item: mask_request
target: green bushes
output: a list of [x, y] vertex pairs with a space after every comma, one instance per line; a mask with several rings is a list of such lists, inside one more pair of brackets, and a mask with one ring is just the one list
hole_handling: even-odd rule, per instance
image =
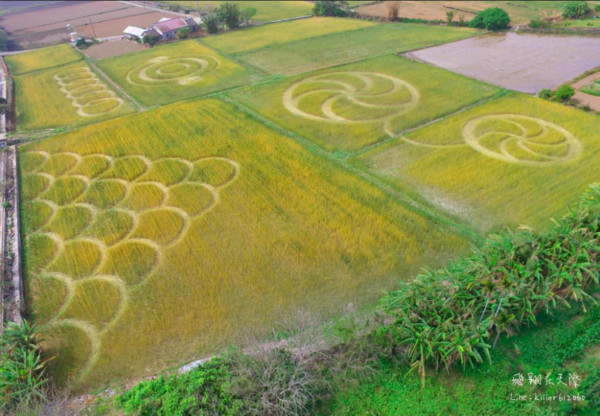
[[558, 90], [553, 91], [549, 89], [544, 89], [539, 92], [538, 95], [541, 98], [553, 101], [561, 102], [565, 102], [569, 100], [575, 93], [575, 89], [571, 86], [567, 84], [564, 84], [557, 89]]
[[510, 22], [510, 18], [507, 12], [499, 8], [489, 8], [484, 10], [477, 14], [475, 18], [469, 22], [469, 27], [476, 28], [491, 30], [499, 30], [506, 29]]
[[316, 1], [313, 10], [313, 14], [317, 16], [327, 16], [346, 17], [348, 13], [347, 12], [344, 7], [345, 6], [343, 1], [333, 1]]
[[48, 382], [45, 372], [46, 367], [36, 340], [35, 327], [25, 322], [21, 325], [12, 323], [6, 326], [0, 337], [0, 414], [9, 414], [16, 406], [25, 407], [46, 401]]
[[212, 34], [218, 32], [219, 28], [220, 21], [217, 15], [215, 14], [210, 14], [212, 15], [208, 15], [203, 18], [203, 23], [208, 33]]
[[252, 356], [240, 353], [233, 353], [213, 359], [203, 365], [184, 374], [158, 378], [140, 383], [130, 391], [117, 399], [118, 404], [127, 412], [142, 416], [166, 415], [222, 415], [226, 416], [249, 415], [309, 415], [314, 406], [321, 384], [313, 374], [287, 350], [277, 348]]
[[388, 294], [381, 300], [381, 306], [393, 319], [393, 323], [378, 330], [380, 336], [392, 347], [404, 346], [411, 366], [424, 378], [427, 366], [447, 368], [456, 363], [463, 365], [481, 362], [490, 356], [490, 350], [496, 343], [501, 334], [515, 334], [521, 325], [535, 322], [538, 314], [561, 305], [569, 306], [572, 302], [584, 305], [595, 302], [590, 293], [590, 287], [598, 284], [600, 247], [600, 186], [593, 186], [571, 211], [569, 215], [561, 220], [546, 234], [538, 235], [526, 229], [506, 233], [491, 238], [470, 257], [453, 263], [445, 269], [425, 272], [412, 281], [404, 284], [399, 290]]
[[564, 5], [563, 10], [562, 16], [565, 18], [576, 19], [588, 14], [591, 10], [587, 2], [585, 1], [569, 1]]

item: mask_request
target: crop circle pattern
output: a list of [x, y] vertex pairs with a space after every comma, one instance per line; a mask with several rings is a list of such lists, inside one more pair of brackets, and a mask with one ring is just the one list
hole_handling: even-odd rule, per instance
[[284, 92], [282, 98], [284, 107], [293, 114], [311, 120], [347, 124], [380, 121], [386, 122], [391, 118], [406, 113], [416, 106], [420, 97], [418, 90], [411, 84], [399, 78], [386, 74], [375, 72], [347, 71], [339, 71], [307, 77], [289, 86]]
[[582, 152], [582, 146], [580, 142], [574, 135], [564, 128], [556, 124], [542, 119], [529, 116], [510, 114], [494, 114], [473, 118], [464, 125], [462, 133], [466, 144], [486, 156], [508, 163], [537, 166], [542, 165], [552, 165], [567, 162], [576, 158]]
[[127, 73], [127, 81], [132, 84], [143, 85], [150, 85], [162, 83], [176, 83], [182, 85], [188, 85], [196, 83], [202, 80], [205, 76], [218, 68], [221, 62], [215, 57], [206, 55], [204, 56], [174, 57], [160, 56], [152, 58], [144, 63], [133, 68]]
[[[101, 336], [116, 323], [127, 305], [131, 289], [142, 283], [159, 267], [164, 249], [175, 245], [186, 235], [192, 221], [203, 217], [216, 207], [220, 200], [220, 190], [235, 182], [241, 167], [233, 160], [222, 157], [206, 157], [193, 160], [169, 157], [151, 160], [142, 155], [125, 155], [118, 158], [103, 154], [80, 155], [72, 152], [49, 153], [42, 151], [24, 152], [39, 162], [23, 173], [23, 179], [41, 177], [42, 183], [28, 199], [41, 212], [47, 212], [28, 236], [27, 240], [45, 239], [51, 241], [55, 250], [45, 255], [43, 263], [29, 271], [35, 279], [52, 279], [64, 285], [67, 295], [52, 317], [48, 318], [42, 328], [46, 330], [64, 327], [76, 327], [88, 336], [93, 351], [74, 381], [81, 382], [93, 367], [101, 350]], [[100, 326], [93, 318], [67, 316], [69, 307], [92, 281], [113, 286], [119, 294], [119, 303]], [[205, 170], [210, 166], [222, 166], [222, 172], [228, 172], [225, 179], [213, 183], [197, 179], [197, 172]], [[65, 222], [64, 209], [86, 211], [87, 222], [67, 222], [63, 233], [59, 224]], [[83, 183], [83, 192], [64, 198], [55, 196], [70, 192], [62, 185], [74, 180]], [[51, 173], [57, 162], [67, 157], [76, 159], [70, 168], [55, 175]], [[107, 161], [102, 171], [88, 168], [89, 161]], [[161, 220], [178, 226], [169, 235], [163, 233]], [[162, 171], [169, 168], [179, 173], [175, 176], [161, 175]], [[134, 174], [127, 179], [127, 165], [135, 165]], [[110, 204], [102, 204], [102, 195], [109, 197]], [[145, 193], [152, 203], [144, 203]], [[143, 164], [143, 170], [137, 166], [140, 160]], [[88, 176], [81, 173], [88, 171]]]
[[59, 72], [53, 76], [62, 91], [71, 102], [76, 109], [78, 114], [85, 117], [92, 117], [108, 113], [117, 109], [123, 104], [123, 100], [120, 98], [87, 67], [77, 67], [79, 68], [70, 69]]

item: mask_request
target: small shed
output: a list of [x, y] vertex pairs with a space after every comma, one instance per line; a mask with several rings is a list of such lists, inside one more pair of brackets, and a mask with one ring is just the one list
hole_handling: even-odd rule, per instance
[[128, 26], [123, 32], [128, 39], [132, 39], [135, 40], [137, 39], [141, 41], [146, 31], [146, 29], [141, 28], [133, 26]]

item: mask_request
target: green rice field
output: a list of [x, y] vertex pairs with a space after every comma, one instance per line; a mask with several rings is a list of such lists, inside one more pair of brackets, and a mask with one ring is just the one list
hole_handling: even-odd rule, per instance
[[[384, 139], [396, 136], [404, 130], [417, 126], [498, 93], [498, 88], [403, 58], [392, 55], [272, 82], [234, 91], [229, 96], [285, 127], [330, 151], [354, 151]], [[446, 99], [451, 94], [452, 100]]]
[[458, 40], [477, 35], [480, 31], [468, 28], [437, 26], [428, 26], [423, 31], [423, 25], [413, 24], [378, 24], [364, 29], [321, 36], [273, 46], [236, 55], [237, 59], [262, 69], [272, 74], [292, 75], [365, 59], [377, 56], [408, 51]]
[[[248, 1], [228, 1], [237, 5], [241, 11], [247, 8], [252, 8], [256, 9], [256, 13], [251, 19], [263, 22], [270, 22], [278, 20], [287, 19], [310, 15], [312, 14], [313, 3], [306, 1], [285, 1], [281, 2], [267, 1], [258, 1], [250, 0]], [[204, 12], [209, 12], [221, 6], [226, 1], [164, 1], [164, 3], [171, 4], [176, 4], [188, 9], [195, 10], [201, 9]]]
[[539, 229], [549, 224], [549, 218], [561, 216], [568, 205], [591, 184], [600, 180], [597, 168], [600, 142], [596, 139], [600, 123], [598, 116], [522, 94], [512, 93], [505, 96], [410, 133], [394, 141], [360, 155], [355, 161], [356, 165], [368, 170], [398, 188], [427, 200], [450, 213], [466, 219], [484, 229], [505, 225], [513, 226], [526, 225]]
[[132, 54], [123, 55], [105, 59], [98, 61], [97, 65], [115, 81], [140, 102], [146, 105], [164, 104], [189, 98], [253, 82], [260, 78], [254, 72], [224, 57], [193, 40], [167, 44]]
[[20, 161], [25, 249], [24, 262], [30, 311], [43, 332], [46, 349], [57, 357], [50, 364], [52, 374], [60, 381], [89, 387], [113, 380], [144, 376], [195, 357], [210, 355], [244, 333], [262, 334], [282, 316], [303, 308], [325, 316], [338, 313], [348, 304], [361, 305], [380, 296], [379, 292], [401, 277], [409, 278], [424, 264], [442, 264], [451, 254], [465, 250], [466, 240], [451, 229], [399, 204], [394, 198], [218, 100], [208, 100], [178, 104], [104, 123], [20, 147]]

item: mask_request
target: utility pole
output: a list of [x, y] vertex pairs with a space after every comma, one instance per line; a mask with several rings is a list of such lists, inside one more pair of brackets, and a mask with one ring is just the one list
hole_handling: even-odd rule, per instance
[[89, 19], [89, 22], [91, 26], [94, 36], [94, 38], [97, 38], [93, 24], [91, 20], [91, 16]]

